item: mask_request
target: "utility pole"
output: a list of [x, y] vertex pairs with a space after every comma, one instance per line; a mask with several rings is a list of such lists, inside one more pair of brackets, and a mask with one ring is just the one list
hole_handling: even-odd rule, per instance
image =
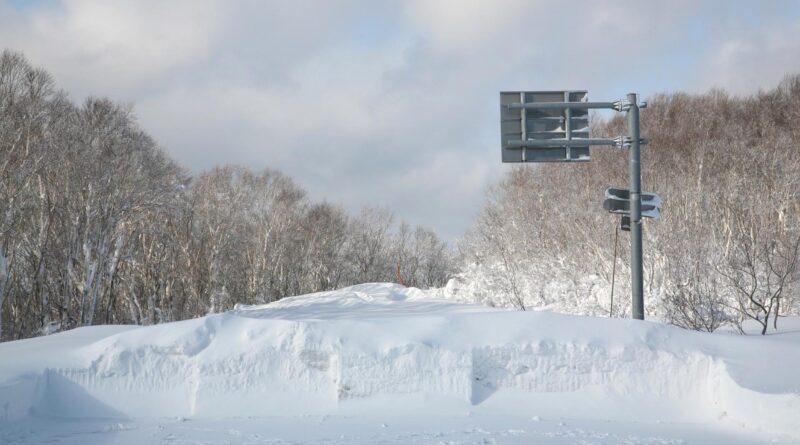
[[641, 202], [641, 180], [640, 157], [640, 128], [639, 109], [636, 93], [631, 93], [627, 95], [628, 103], [627, 118], [630, 141], [629, 154], [629, 178], [631, 233], [631, 280], [632, 302], [632, 318], [644, 320], [643, 283], [642, 235]]

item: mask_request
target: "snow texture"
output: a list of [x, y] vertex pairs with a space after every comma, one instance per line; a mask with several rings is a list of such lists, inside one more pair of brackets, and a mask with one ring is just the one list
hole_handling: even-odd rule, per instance
[[[303, 428], [290, 429], [297, 418], [323, 419], [339, 415], [336, 431], [350, 438], [341, 441], [370, 443], [383, 435], [353, 436], [346, 420], [387, 415], [394, 419], [429, 419], [449, 415], [450, 425], [467, 429], [440, 443], [481, 443], [476, 436], [499, 441], [508, 430], [498, 430], [488, 436], [469, 430], [465, 412], [496, 427], [511, 418], [579, 419], [583, 433], [558, 443], [592, 443], [591, 434], [611, 434], [609, 429], [598, 428], [596, 422], [648, 422], [656, 429], [663, 422], [747, 433], [789, 443], [800, 438], [796, 427], [800, 424], [800, 330], [766, 337], [698, 333], [650, 322], [501, 310], [430, 298], [422, 291], [391, 284], [363, 284], [339, 290], [289, 298], [268, 305], [240, 306], [229, 312], [186, 321], [146, 327], [124, 326], [89, 327], [44, 337], [0, 344], [0, 443], [34, 443], [45, 439], [36, 425], [44, 419], [54, 419], [54, 428], [75, 433], [83, 425], [115, 429], [133, 428], [143, 435], [162, 419], [206, 420], [219, 426], [243, 418], [284, 418], [280, 427], [302, 440]], [[565, 429], [554, 423], [547, 428], [529, 426], [520, 443]], [[185, 428], [171, 420], [172, 428]]]

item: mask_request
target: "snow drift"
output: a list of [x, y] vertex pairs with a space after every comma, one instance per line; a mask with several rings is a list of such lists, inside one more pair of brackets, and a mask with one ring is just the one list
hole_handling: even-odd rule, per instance
[[654, 323], [530, 312], [507, 311], [428, 298], [422, 291], [389, 284], [366, 284], [335, 291], [288, 298], [269, 305], [236, 307], [233, 311], [192, 320], [147, 327], [103, 326], [84, 328], [46, 337], [0, 344], [0, 417], [8, 421], [33, 415], [75, 418], [238, 417], [326, 414], [372, 410], [405, 410], [431, 414], [470, 409], [521, 410], [532, 408], [587, 418], [673, 420], [723, 422], [790, 435], [800, 423], [800, 383], [793, 372], [800, 368], [800, 333], [770, 338], [696, 333]]

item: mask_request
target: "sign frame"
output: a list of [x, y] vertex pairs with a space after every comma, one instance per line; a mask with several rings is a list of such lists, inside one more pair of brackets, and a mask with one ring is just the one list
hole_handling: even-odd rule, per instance
[[561, 90], [559, 91], [506, 91], [500, 93], [501, 117], [501, 158], [503, 163], [548, 162], [587, 162], [591, 160], [589, 148], [590, 131], [589, 126], [589, 108], [579, 106], [570, 109], [569, 104], [588, 104], [588, 90]]

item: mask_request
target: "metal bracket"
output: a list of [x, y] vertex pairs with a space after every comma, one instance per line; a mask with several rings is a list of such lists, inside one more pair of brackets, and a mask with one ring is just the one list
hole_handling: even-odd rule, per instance
[[620, 112], [626, 111], [630, 108], [631, 104], [631, 102], [627, 99], [622, 99], [614, 102], [613, 103], [613, 109]]
[[[621, 99], [613, 102], [613, 109], [620, 112], [628, 111], [633, 103], [627, 99]], [[638, 103], [638, 108], [646, 108], [648, 104], [647, 104], [646, 100]]]
[[[627, 148], [631, 146], [633, 141], [630, 136], [618, 136], [613, 139], [614, 145], [618, 148]], [[649, 141], [645, 138], [639, 138], [639, 145], [647, 145]]]

